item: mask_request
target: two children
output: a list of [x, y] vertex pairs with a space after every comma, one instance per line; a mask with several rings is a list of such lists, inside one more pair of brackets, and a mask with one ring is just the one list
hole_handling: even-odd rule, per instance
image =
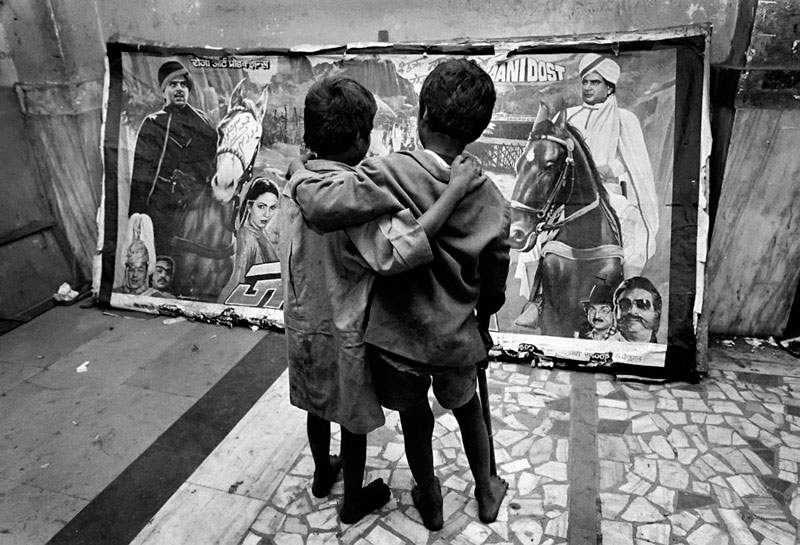
[[[424, 150], [397, 153], [367, 160], [354, 172], [309, 160], [305, 170], [295, 174], [284, 192], [290, 202], [286, 214], [302, 214], [312, 227], [328, 232], [372, 221], [371, 235], [361, 247], [354, 242], [353, 232], [365, 233], [369, 225], [324, 236], [348, 236], [364, 258], [383, 256], [404, 265], [382, 269], [399, 275], [376, 278], [364, 338], [368, 344], [374, 390], [363, 380], [359, 397], [375, 395], [384, 407], [399, 410], [408, 463], [416, 482], [411, 495], [426, 527], [436, 531], [443, 526], [441, 488], [433, 469], [432, 438], [434, 419], [426, 394], [430, 385], [441, 406], [452, 410], [459, 424], [466, 453], [476, 484], [475, 492], [481, 521], [494, 522], [508, 483], [491, 473], [488, 436], [476, 391], [476, 365], [487, 357], [478, 327], [503, 305], [508, 262], [508, 218], [505, 200], [493, 184], [481, 184], [462, 198], [451, 214], [446, 203], [454, 202], [460, 169], [473, 161], [460, 156], [467, 144], [478, 138], [490, 121], [496, 97], [490, 77], [472, 61], [454, 58], [438, 65], [425, 80], [420, 94], [418, 132]], [[429, 221], [431, 213], [438, 210], [448, 218], [425, 232], [439, 234], [428, 240], [431, 256], [413, 262], [399, 250], [411, 246], [396, 241], [389, 251], [373, 243], [381, 239], [400, 241], [415, 229], [401, 230], [395, 226], [405, 217], [417, 218], [420, 225]], [[331, 132], [315, 131], [306, 111], [307, 144], [320, 155], [319, 144], [311, 146], [307, 134], [324, 133], [324, 142], [355, 141], [359, 151], [346, 158], [351, 161], [368, 148], [368, 127], [354, 134], [341, 134], [341, 124], [331, 124]], [[318, 268], [308, 276], [308, 286], [296, 282], [296, 269], [320, 267], [322, 256], [306, 254], [302, 261], [282, 251], [295, 262], [286, 262], [287, 291], [309, 289], [314, 283], [313, 275], [326, 276]], [[320, 108], [336, 119], [359, 107], [353, 95], [339, 102], [320, 102]], [[348, 500], [348, 457], [343, 426], [342, 454], [345, 467], [345, 497], [341, 515], [344, 522]], [[351, 276], [328, 277], [327, 286], [350, 292]], [[291, 367], [299, 367], [292, 358], [294, 317], [286, 317]], [[307, 340], [308, 351], [324, 358], [320, 338]], [[360, 314], [364, 317], [370, 290], [359, 292], [365, 302]], [[303, 362], [310, 368], [318, 363], [311, 357]], [[377, 506], [378, 501], [366, 502], [361, 507]], [[317, 471], [326, 466], [321, 455]], [[342, 317], [335, 311], [332, 318], [338, 323]], [[353, 409], [354, 403], [345, 403], [343, 408]], [[295, 217], [300, 230], [303, 220]], [[346, 264], [356, 264], [349, 256]]]
[[[380, 478], [362, 488], [366, 453], [366, 434], [384, 423], [383, 412], [375, 395], [371, 375], [365, 360], [364, 330], [369, 297], [376, 274], [391, 274], [414, 267], [433, 259], [427, 236], [434, 234], [466, 193], [482, 182], [476, 161], [461, 158], [453, 168], [450, 184], [436, 204], [417, 220], [394, 196], [369, 183], [370, 190], [363, 191], [353, 168], [366, 155], [377, 105], [371, 93], [350, 78], [330, 78], [310, 88], [305, 103], [305, 143], [318, 157], [292, 176], [284, 189], [280, 213], [280, 249], [284, 290], [284, 317], [289, 355], [290, 401], [308, 412], [307, 429], [315, 470], [312, 492], [317, 497], [327, 496], [341, 466], [344, 474], [344, 499], [339, 516], [344, 523], [353, 523], [390, 500], [389, 488]], [[323, 235], [309, 229], [294, 196], [298, 186], [319, 181], [334, 174], [352, 178], [356, 195], [340, 195], [338, 202], [350, 197], [365, 206], [347, 219], [352, 228]], [[341, 424], [341, 459], [329, 456], [331, 421]]]

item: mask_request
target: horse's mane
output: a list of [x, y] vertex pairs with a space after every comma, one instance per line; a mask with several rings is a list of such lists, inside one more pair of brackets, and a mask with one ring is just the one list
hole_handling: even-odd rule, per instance
[[[600, 177], [590, 151], [587, 144], [579, 130], [568, 122], [564, 125], [558, 124], [548, 119], [538, 123], [533, 127], [528, 140], [535, 140], [547, 136], [552, 136], [564, 140], [570, 139], [574, 141], [579, 152], [578, 154], [583, 160], [593, 182], [598, 189], [602, 188]], [[597, 191], [602, 195], [606, 192], [603, 191]]]
[[532, 128], [529, 138], [529, 140], [534, 140], [543, 136], [554, 136], [562, 139], [566, 139], [572, 135], [569, 133], [561, 126], [548, 119], [535, 124]]

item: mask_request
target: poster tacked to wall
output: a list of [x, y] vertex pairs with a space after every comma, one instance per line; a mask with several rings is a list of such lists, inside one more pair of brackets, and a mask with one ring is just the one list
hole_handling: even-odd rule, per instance
[[480, 159], [484, 172], [509, 202], [511, 262], [506, 283], [506, 304], [491, 320], [496, 354], [507, 359], [560, 361], [645, 374], [668, 368], [669, 352], [679, 358], [694, 358], [696, 297], [701, 291], [705, 233], [698, 229], [698, 204], [705, 190], [703, 163], [709, 143], [705, 140], [705, 30], [692, 28], [608, 38], [488, 42], [460, 44], [363, 44], [329, 48], [236, 50], [172, 47], [116, 42], [107, 44], [109, 71], [105, 127], [105, 169], [100, 300], [115, 307], [223, 323], [279, 327], [282, 323], [282, 294], [276, 215], [288, 165], [304, 152], [303, 97], [314, 82], [331, 75], [351, 76], [373, 92], [377, 106], [368, 156], [419, 152], [422, 146], [417, 135], [418, 95], [427, 74], [444, 59], [463, 56], [475, 61], [493, 80], [498, 97], [490, 125], [466, 150]]

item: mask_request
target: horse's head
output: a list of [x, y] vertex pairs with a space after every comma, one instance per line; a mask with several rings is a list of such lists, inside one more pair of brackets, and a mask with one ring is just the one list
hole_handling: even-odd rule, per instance
[[511, 200], [511, 218], [510, 241], [511, 247], [523, 251], [529, 251], [535, 244], [538, 233], [537, 227], [542, 224], [558, 205], [563, 203], [559, 198], [559, 194], [565, 183], [565, 175], [568, 163], [572, 161], [572, 151], [575, 144], [566, 127], [566, 115], [562, 109], [556, 121], [552, 121], [550, 112], [546, 104], [541, 103], [526, 146], [516, 163], [517, 177]]
[[218, 139], [216, 157], [216, 172], [211, 182], [214, 197], [221, 202], [229, 202], [236, 193], [242, 181], [251, 174], [260, 143], [263, 127], [262, 123], [266, 110], [268, 94], [267, 87], [261, 88], [246, 78], [237, 84], [230, 96], [227, 113], [217, 127]]

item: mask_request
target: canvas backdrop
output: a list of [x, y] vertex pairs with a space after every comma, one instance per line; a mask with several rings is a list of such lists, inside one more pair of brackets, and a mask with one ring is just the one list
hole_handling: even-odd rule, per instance
[[[652, 192], [633, 210], [655, 210], [658, 218], [649, 232], [655, 250], [638, 265], [636, 275], [648, 279], [661, 296], [662, 306], [653, 343], [582, 339], [591, 324], [577, 322], [569, 333], [543, 335], [542, 324], [519, 319], [536, 299], [535, 272], [541, 263], [542, 240], [533, 249], [512, 249], [505, 305], [492, 321], [494, 341], [511, 351], [534, 346], [537, 354], [553, 360], [648, 375], [683, 371], [693, 365], [698, 291], [702, 290], [702, 260], [705, 250], [705, 233], [698, 226], [698, 203], [705, 191], [703, 156], [709, 144], [704, 138], [705, 33], [695, 29], [633, 35], [629, 40], [564, 39], [446, 44], [364, 44], [321, 49], [275, 50], [230, 50], [158, 46], [123, 42], [109, 43], [104, 138], [105, 172], [103, 207], [100, 214], [102, 258], [99, 291], [101, 301], [115, 307], [222, 323], [269, 327], [282, 325], [282, 299], [278, 263], [250, 261], [242, 279], [231, 283], [230, 265], [244, 245], [242, 214], [244, 196], [254, 179], [265, 179], [282, 188], [288, 163], [303, 152], [303, 100], [310, 85], [328, 75], [350, 75], [374, 93], [378, 106], [369, 154], [381, 155], [420, 147], [416, 134], [419, 88], [434, 65], [451, 56], [465, 56], [476, 61], [493, 79], [498, 95], [491, 126], [468, 150], [481, 160], [486, 173], [510, 202], [522, 181], [518, 173], [540, 105], [546, 105], [551, 119], [582, 106], [579, 63], [588, 52], [613, 59], [621, 71], [615, 95], [618, 104], [638, 121], [652, 174]], [[207, 129], [170, 127], [174, 141], [149, 143], [149, 163], [161, 165], [160, 179], [146, 180], [150, 201], [134, 215], [130, 203], [137, 143], [147, 118], [166, 120], [158, 68], [171, 60], [186, 66], [193, 85], [187, 100], [212, 130], [211, 151], [199, 145]], [[254, 154], [236, 159], [251, 170], [235, 182], [229, 202], [220, 202], [211, 187], [222, 145], [233, 137], [240, 142], [258, 140]], [[177, 187], [187, 184], [168, 228], [164, 220], [148, 221], [148, 212], [157, 217], [155, 193]], [[159, 290], [152, 287], [157, 258], [172, 258], [171, 287]], [[205, 166], [178, 168], [178, 173], [163, 171], [171, 156], [188, 150], [201, 155], [191, 160]], [[231, 135], [230, 118], [237, 113], [244, 128], [246, 115], [257, 118], [262, 130]], [[172, 235], [190, 239], [182, 249], [162, 241], [157, 249], [152, 241], [158, 229], [172, 229]], [[192, 282], [178, 289], [182, 265], [196, 268]], [[195, 210], [193, 227], [187, 227], [189, 209], [200, 206], [216, 207], [214, 213]], [[275, 242], [280, 235], [265, 226], [263, 235]], [[215, 274], [219, 277], [212, 287], [196, 288]], [[197, 175], [187, 183], [181, 175], [185, 169]], [[221, 240], [208, 241], [211, 232], [221, 234]]]

